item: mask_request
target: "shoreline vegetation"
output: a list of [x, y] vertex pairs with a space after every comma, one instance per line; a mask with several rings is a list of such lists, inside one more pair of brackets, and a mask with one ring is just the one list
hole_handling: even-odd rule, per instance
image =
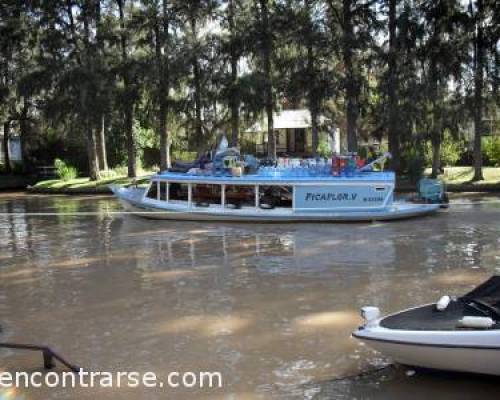
[[53, 179], [41, 181], [32, 186], [27, 186], [27, 191], [31, 193], [60, 194], [110, 194], [112, 193], [109, 187], [112, 184], [127, 186], [134, 184], [145, 184], [150, 174], [146, 174], [135, 178], [129, 178], [125, 176], [120, 176], [93, 181], [88, 178], [89, 177], [77, 178], [67, 181], [59, 179]]
[[483, 166], [500, 166], [499, 76], [498, 0], [408, 2], [404, 1], [320, 0], [237, 0], [71, 1], [9, 1], [0, 11], [0, 56], [0, 143], [5, 175], [20, 169], [27, 174], [52, 165], [65, 173], [68, 180], [84, 172], [92, 181], [102, 181], [110, 169], [123, 168], [127, 177], [138, 177], [140, 167], [165, 169], [188, 153], [201, 154], [214, 147], [225, 133], [230, 146], [272, 161], [285, 154], [296, 157], [323, 157], [342, 152], [357, 153], [364, 158], [388, 151], [392, 154], [391, 168], [403, 176], [419, 176], [424, 166], [432, 168], [432, 176], [437, 176], [444, 165], [473, 165], [473, 181], [483, 181]]
[[[57, 194], [111, 194], [111, 191], [108, 186], [114, 184], [127, 186], [135, 183], [140, 184], [145, 184], [150, 173], [135, 178], [135, 179], [124, 176], [118, 176], [97, 181], [92, 181], [87, 177], [73, 179], [65, 181], [58, 179], [54, 179], [41, 181], [27, 188], [28, 192], [34, 193]], [[473, 167], [450, 167], [444, 169], [444, 173], [439, 177], [446, 183], [448, 192], [500, 192], [500, 167], [483, 167], [484, 181], [472, 182], [474, 171]], [[396, 189], [399, 192], [411, 192], [415, 190], [415, 184], [403, 178], [398, 179]], [[431, 170], [426, 170], [424, 175], [429, 175]]]

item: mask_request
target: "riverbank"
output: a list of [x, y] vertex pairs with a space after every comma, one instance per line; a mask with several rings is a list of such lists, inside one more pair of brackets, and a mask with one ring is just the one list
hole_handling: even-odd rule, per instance
[[109, 178], [96, 181], [92, 181], [88, 178], [79, 178], [66, 181], [56, 179], [41, 181], [32, 186], [27, 187], [28, 192], [34, 193], [53, 194], [111, 194], [112, 192], [108, 186], [113, 184], [125, 186], [133, 184], [142, 184], [147, 182], [148, 175], [137, 177], [138, 178], [117, 177]]
[[[90, 181], [89, 178], [79, 178], [67, 181], [57, 180], [57, 179], [42, 181], [33, 186], [28, 187], [28, 191], [35, 193], [58, 194], [110, 194], [109, 185], [114, 184], [127, 186], [136, 182], [140, 184], [147, 182], [147, 175], [133, 179], [121, 176], [95, 181]], [[446, 183], [448, 192], [500, 192], [500, 168], [490, 167], [483, 168], [483, 172], [485, 180], [478, 182], [472, 182], [473, 172], [473, 167], [453, 167], [449, 168], [445, 168], [444, 174], [439, 177]], [[401, 192], [411, 192], [415, 191], [415, 184], [399, 178], [396, 187], [396, 191]], [[426, 170], [426, 175], [431, 172]]]
[[[483, 167], [483, 172], [484, 180], [476, 182], [472, 181], [474, 174], [474, 167], [449, 167], [444, 169], [444, 173], [438, 177], [445, 182], [447, 186], [447, 191], [452, 192], [500, 192], [500, 167]], [[429, 176], [432, 170], [428, 169], [424, 173]]]
[[15, 175], [5, 175], [1, 174], [0, 177], [0, 191], [9, 190], [16, 190], [25, 189], [28, 185], [33, 184], [34, 178], [29, 176]]

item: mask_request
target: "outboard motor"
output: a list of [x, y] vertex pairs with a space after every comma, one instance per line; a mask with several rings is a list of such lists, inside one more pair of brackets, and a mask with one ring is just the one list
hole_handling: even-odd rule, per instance
[[417, 189], [418, 199], [426, 203], [431, 204], [442, 204], [445, 208], [449, 202], [449, 200], [446, 191], [445, 183], [441, 180], [437, 179], [423, 178], [418, 182]]

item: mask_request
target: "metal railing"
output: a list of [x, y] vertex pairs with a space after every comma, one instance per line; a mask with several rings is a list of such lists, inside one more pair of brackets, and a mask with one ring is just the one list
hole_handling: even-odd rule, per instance
[[0, 348], [12, 349], [19, 350], [38, 351], [42, 353], [43, 357], [43, 364], [45, 369], [51, 369], [55, 367], [54, 359], [58, 361], [69, 369], [73, 372], [77, 373], [81, 370], [79, 367], [69, 362], [57, 353], [47, 346], [43, 346], [30, 344], [6, 343], [0, 342]]

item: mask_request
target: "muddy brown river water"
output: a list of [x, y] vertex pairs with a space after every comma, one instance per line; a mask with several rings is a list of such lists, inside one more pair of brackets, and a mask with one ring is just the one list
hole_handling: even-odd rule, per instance
[[[113, 197], [77, 197], [0, 194], [0, 341], [46, 343], [72, 361], [90, 371], [151, 371], [162, 377], [173, 371], [219, 371], [223, 378], [223, 388], [166, 388], [22, 389], [0, 391], [0, 399], [237, 399], [366, 399], [477, 398], [498, 393], [499, 381], [469, 376], [418, 372], [411, 376], [404, 368], [388, 369], [354, 379], [337, 379], [386, 365], [388, 360], [351, 338], [349, 333], [361, 322], [357, 312], [362, 305], [377, 305], [385, 312], [436, 300], [442, 294], [461, 294], [500, 269], [500, 197], [464, 196], [454, 198], [450, 209], [425, 218], [395, 222], [359, 224], [223, 224], [144, 220], [130, 215], [111, 215], [107, 212], [121, 209]], [[41, 355], [0, 349], [0, 369], [4, 371], [35, 371], [41, 367]], [[72, 213], [95, 210], [99, 215], [23, 215], [28, 212]]]

